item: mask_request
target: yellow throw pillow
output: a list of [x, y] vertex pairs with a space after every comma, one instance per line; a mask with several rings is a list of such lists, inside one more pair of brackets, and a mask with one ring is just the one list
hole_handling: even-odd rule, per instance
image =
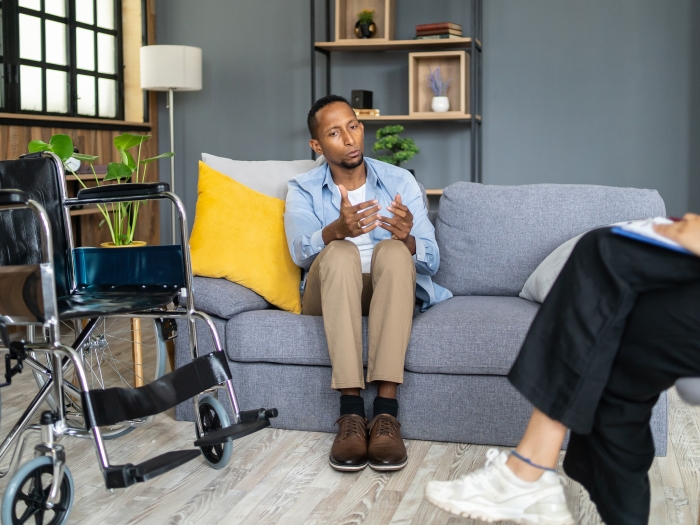
[[196, 215], [190, 239], [190, 248], [193, 273], [199, 276], [226, 279], [251, 289], [279, 308], [294, 313], [301, 313], [301, 303], [299, 290], [301, 274], [290, 255], [286, 239], [283, 216], [286, 202], [257, 192], [199, 161], [198, 199], [196, 206]]

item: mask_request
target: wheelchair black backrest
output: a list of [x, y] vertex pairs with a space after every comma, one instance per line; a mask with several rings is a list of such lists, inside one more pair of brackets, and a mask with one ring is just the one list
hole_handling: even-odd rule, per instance
[[[63, 203], [65, 196], [65, 182], [63, 168], [58, 158], [48, 154], [37, 154], [14, 160], [0, 161], [0, 189], [17, 189], [26, 192], [46, 209], [51, 224], [54, 254], [54, 266], [56, 285], [56, 291], [58, 298], [69, 293], [72, 279], [70, 229], [66, 223], [68, 215]], [[41, 263], [41, 250], [40, 231], [36, 216], [29, 210], [13, 210], [0, 213], [0, 265], [32, 265]]]

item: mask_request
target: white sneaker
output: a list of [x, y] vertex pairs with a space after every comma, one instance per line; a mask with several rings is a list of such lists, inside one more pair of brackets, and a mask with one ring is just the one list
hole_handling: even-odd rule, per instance
[[426, 488], [426, 497], [429, 502], [444, 510], [456, 515], [490, 522], [499, 521], [512, 521], [519, 524], [572, 525], [574, 521], [566, 503], [563, 487], [557, 474], [547, 471], [536, 482], [528, 482], [520, 479], [506, 465], [508, 454], [491, 448], [487, 453], [487, 461], [483, 469], [471, 473], [457, 480], [444, 482], [438, 481], [429, 482]]

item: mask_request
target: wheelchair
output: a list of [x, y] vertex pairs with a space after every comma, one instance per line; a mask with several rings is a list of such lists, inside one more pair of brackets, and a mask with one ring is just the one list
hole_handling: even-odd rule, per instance
[[[67, 198], [62, 161], [51, 153], [39, 153], [0, 163], [0, 337], [6, 350], [5, 386], [11, 386], [12, 378], [28, 366], [37, 380], [38, 391], [0, 445], [0, 461], [10, 458], [0, 477], [12, 475], [2, 498], [0, 515], [3, 525], [23, 523], [33, 518], [36, 523], [64, 524], [73, 504], [74, 484], [60, 440], [64, 437], [92, 439], [107, 489], [125, 488], [166, 473], [200, 456], [213, 468], [223, 468], [231, 457], [233, 441], [268, 427], [277, 409], [240, 410], [235, 393], [231, 373], [215, 326], [208, 315], [194, 308], [187, 222], [183, 202], [163, 183], [105, 185], [81, 190], [75, 198]], [[74, 206], [168, 199], [178, 212], [181, 244], [127, 249], [74, 248], [69, 211]], [[114, 438], [148, 423], [150, 418], [192, 398], [196, 416], [194, 449], [170, 451], [137, 464], [111, 465], [103, 439]], [[154, 327], [155, 365], [146, 373], [142, 363], [129, 370], [113, 370], [114, 355], [108, 339], [128, 331], [142, 333], [144, 321]], [[187, 320], [193, 362], [164, 375], [164, 342], [175, 335], [175, 319]], [[195, 321], [207, 324], [216, 352], [198, 356]], [[34, 449], [35, 458], [19, 466], [28, 437], [33, 432], [40, 434], [40, 442]], [[233, 422], [217, 398], [216, 391], [224, 391], [233, 409]], [[12, 326], [26, 327], [26, 339], [12, 341], [8, 328]], [[31, 423], [44, 401], [50, 409], [40, 413], [38, 425]]]

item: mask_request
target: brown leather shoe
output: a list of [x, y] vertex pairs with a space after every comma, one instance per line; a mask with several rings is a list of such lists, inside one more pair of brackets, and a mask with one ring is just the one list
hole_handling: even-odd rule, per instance
[[332, 446], [329, 457], [329, 462], [332, 468], [341, 471], [359, 471], [365, 468], [368, 463], [367, 452], [367, 420], [360, 416], [351, 414], [342, 416], [336, 421], [338, 428], [336, 438]]
[[368, 452], [369, 466], [373, 469], [379, 471], [391, 471], [403, 469], [407, 462], [407, 452], [400, 431], [400, 424], [397, 419], [388, 414], [379, 414], [373, 418], [369, 426], [370, 435], [369, 439]]

